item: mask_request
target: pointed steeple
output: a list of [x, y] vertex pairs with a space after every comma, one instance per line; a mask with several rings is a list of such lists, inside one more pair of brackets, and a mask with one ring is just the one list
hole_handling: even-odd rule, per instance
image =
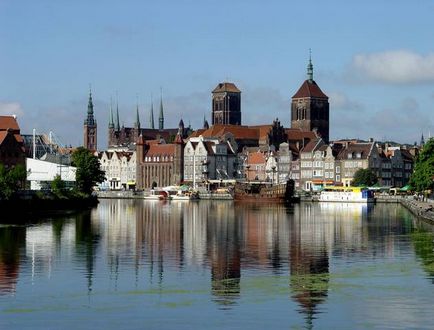
[[310, 82], [314, 81], [313, 80], [313, 66], [311, 58], [311, 49], [309, 49], [309, 62], [307, 68], [307, 80]]
[[135, 127], [140, 129], [140, 125], [139, 112], [138, 100], [137, 99], [136, 114], [136, 118]]
[[207, 120], [206, 119], [205, 115], [204, 114], [203, 129], [207, 129], [205, 130], [209, 129], [209, 124]]
[[425, 142], [424, 137], [422, 132], [420, 143], [421, 148], [423, 145], [424, 147]]
[[89, 126], [92, 126], [96, 124], [96, 122], [94, 117], [93, 104], [92, 96], [91, 87], [89, 87], [89, 95], [88, 104], [87, 117], [85, 121], [85, 124]]
[[160, 130], [164, 129], [164, 118], [163, 107], [162, 94], [162, 90], [161, 88], [160, 101], [160, 105], [159, 122], [159, 128]]
[[87, 113], [89, 114], [93, 114], [93, 103], [92, 96], [91, 87], [89, 90], [88, 110]]
[[113, 115], [112, 102], [112, 98], [110, 98], [110, 111], [109, 126], [110, 129], [114, 129], [114, 120]]
[[154, 120], [153, 107], [153, 103], [152, 94], [151, 96], [151, 105], [150, 114], [149, 125], [151, 129], [155, 129]]
[[119, 114], [118, 101], [117, 99], [116, 112], [116, 131], [120, 131], [120, 125]]

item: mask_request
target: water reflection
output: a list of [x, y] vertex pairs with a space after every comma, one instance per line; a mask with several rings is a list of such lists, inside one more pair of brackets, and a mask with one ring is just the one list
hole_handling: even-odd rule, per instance
[[0, 227], [0, 294], [11, 294], [15, 293], [19, 275], [21, 256], [20, 251], [25, 245], [25, 227], [20, 227], [6, 226], [4, 227]]
[[434, 279], [434, 247], [432, 231], [414, 230], [414, 220], [406, 210], [395, 205], [370, 206], [354, 204], [305, 203], [289, 207], [282, 205], [235, 204], [229, 201], [216, 202], [206, 201], [188, 203], [180, 202], [167, 203], [142, 201], [104, 200], [96, 209], [71, 217], [52, 220], [26, 227], [0, 227], [0, 294], [17, 294], [20, 275], [27, 270], [31, 277], [32, 285], [37, 285], [39, 277], [44, 276], [51, 280], [51, 273], [65, 269], [77, 271], [88, 296], [96, 294], [94, 287], [103, 286], [111, 292], [156, 289], [161, 294], [169, 287], [177, 286], [187, 290], [195, 285], [194, 281], [206, 284], [207, 300], [219, 309], [235, 309], [243, 303], [243, 299], [261, 288], [251, 287], [252, 279], [258, 278], [267, 290], [266, 282], [279, 278], [284, 278], [284, 301], [295, 306], [305, 326], [311, 329], [322, 313], [329, 313], [328, 301], [332, 293], [333, 274], [357, 261], [393, 260], [404, 253], [409, 254], [413, 249], [429, 279]]

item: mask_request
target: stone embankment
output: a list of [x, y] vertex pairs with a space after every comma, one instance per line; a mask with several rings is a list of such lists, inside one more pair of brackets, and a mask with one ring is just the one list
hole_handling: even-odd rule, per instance
[[407, 198], [402, 198], [399, 202], [403, 205], [408, 209], [415, 215], [432, 224], [434, 224], [434, 202], [429, 200], [427, 201], [422, 201], [414, 200]]

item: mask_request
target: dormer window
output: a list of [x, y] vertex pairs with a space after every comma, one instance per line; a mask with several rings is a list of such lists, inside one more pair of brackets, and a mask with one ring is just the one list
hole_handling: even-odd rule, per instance
[[359, 151], [356, 155], [356, 158], [360, 159], [361, 158], [361, 154]]

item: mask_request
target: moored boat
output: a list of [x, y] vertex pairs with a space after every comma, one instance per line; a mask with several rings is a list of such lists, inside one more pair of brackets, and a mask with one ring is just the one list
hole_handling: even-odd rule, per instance
[[369, 203], [374, 202], [374, 196], [373, 191], [368, 189], [369, 188], [355, 187], [331, 186], [326, 186], [321, 192], [319, 198], [319, 202], [338, 202], [353, 203]]
[[243, 201], [254, 201], [259, 202], [282, 201], [293, 202], [297, 200], [294, 197], [294, 184], [293, 180], [289, 180], [285, 183], [277, 184], [272, 184], [268, 182], [259, 182], [254, 181], [250, 182], [237, 182], [234, 189], [234, 200]]

